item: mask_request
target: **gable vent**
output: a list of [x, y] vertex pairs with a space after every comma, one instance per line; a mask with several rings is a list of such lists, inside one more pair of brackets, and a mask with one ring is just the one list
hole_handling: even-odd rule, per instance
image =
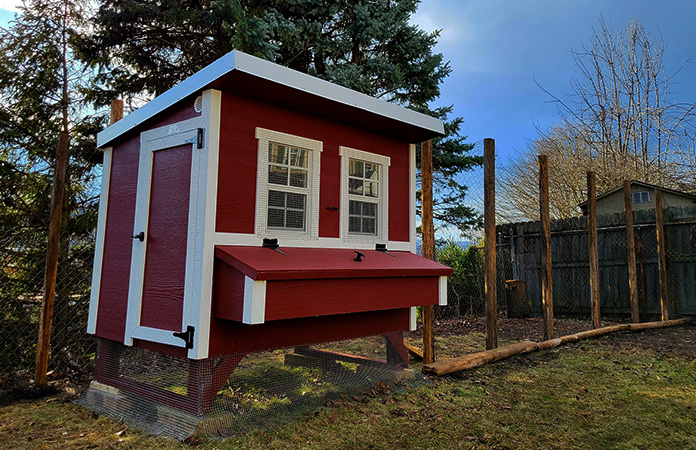
[[194, 104], [194, 109], [197, 113], [201, 113], [202, 111], [203, 104], [203, 100], [202, 96], [198, 96], [195, 101]]

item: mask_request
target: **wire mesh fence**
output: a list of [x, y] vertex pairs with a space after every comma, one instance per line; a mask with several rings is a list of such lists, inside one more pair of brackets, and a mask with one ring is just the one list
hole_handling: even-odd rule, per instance
[[[0, 285], [0, 318], [2, 322], [0, 329], [0, 374], [31, 374], [35, 364], [43, 291], [46, 251], [46, 237], [44, 233], [24, 232], [20, 229], [0, 230], [0, 259], [3, 264]], [[57, 274], [49, 366], [55, 376], [62, 376], [77, 372], [89, 372], [96, 345], [86, 331], [94, 250], [92, 236], [74, 236], [64, 235], [62, 239]]]

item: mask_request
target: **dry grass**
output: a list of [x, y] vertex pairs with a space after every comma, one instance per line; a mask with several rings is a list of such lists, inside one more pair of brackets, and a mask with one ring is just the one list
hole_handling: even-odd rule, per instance
[[[620, 333], [551, 350], [517, 357], [400, 392], [380, 392], [364, 401], [346, 400], [276, 429], [252, 432], [223, 441], [191, 441], [197, 449], [327, 448], [390, 449], [396, 448], [547, 449], [629, 449], [696, 448], [696, 346], [696, 327], [690, 326], [634, 334]], [[93, 414], [59, 396], [15, 402], [0, 407], [0, 440], [3, 448], [186, 448], [190, 445], [149, 436]], [[459, 336], [441, 342], [448, 351], [474, 343]]]

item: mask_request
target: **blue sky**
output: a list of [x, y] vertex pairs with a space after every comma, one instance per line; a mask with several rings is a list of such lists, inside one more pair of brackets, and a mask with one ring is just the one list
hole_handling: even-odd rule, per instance
[[463, 130], [471, 142], [481, 143], [484, 137], [496, 138], [496, 148], [501, 164], [526, 148], [527, 140], [536, 136], [536, 126], [546, 128], [558, 120], [556, 105], [549, 103], [550, 99], [535, 83], [566, 100], [571, 92], [570, 80], [579, 75], [570, 51], [581, 49], [583, 44], [590, 45], [593, 31], [598, 29], [601, 15], [612, 28], [624, 27], [632, 19], [639, 19], [650, 34], [661, 35], [665, 45], [664, 60], [668, 73], [677, 71], [686, 64], [674, 80], [674, 100], [691, 103], [696, 101], [696, 60], [689, 62], [696, 54], [696, 2], [688, 0], [676, 1], [613, 0], [609, 1], [571, 0], [491, 0], [467, 1], [423, 0], [413, 21], [426, 30], [443, 29], [437, 49], [451, 62], [453, 73], [442, 86], [441, 104], [455, 104], [454, 113], [465, 119]]

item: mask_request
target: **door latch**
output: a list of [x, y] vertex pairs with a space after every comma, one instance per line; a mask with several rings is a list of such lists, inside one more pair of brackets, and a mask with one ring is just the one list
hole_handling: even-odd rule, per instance
[[134, 239], [138, 239], [141, 242], [143, 242], [145, 236], [144, 231], [141, 231], [140, 233], [130, 236]]

